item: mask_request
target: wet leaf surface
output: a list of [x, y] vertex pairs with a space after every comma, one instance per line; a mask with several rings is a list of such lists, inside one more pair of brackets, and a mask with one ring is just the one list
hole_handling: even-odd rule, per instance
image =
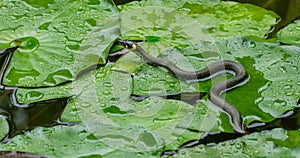
[[[114, 63], [110, 63], [80, 78], [74, 82], [51, 88], [39, 89], [35, 89], [34, 92], [44, 94], [42, 98], [37, 97], [35, 101], [55, 98], [59, 91], [61, 96], [73, 94], [77, 95], [67, 106], [61, 120], [68, 122], [81, 122], [91, 131], [92, 131], [97, 139], [109, 146], [118, 147], [123, 150], [147, 150], [155, 148], [160, 149], [162, 141], [170, 143], [164, 148], [174, 150], [190, 139], [197, 139], [203, 134], [196, 131], [218, 131], [233, 132], [228, 117], [216, 107], [207, 101], [205, 97], [194, 107], [181, 101], [173, 100], [166, 100], [162, 98], [153, 96], [139, 102], [130, 99], [131, 92], [140, 92], [147, 88], [151, 92], [158, 94], [167, 92], [162, 91], [151, 91], [151, 89], [157, 87], [166, 88], [168, 93], [172, 92], [176, 92], [176, 87], [180, 90], [180, 81], [175, 78], [171, 75], [167, 77], [167, 72], [158, 68], [144, 65], [139, 68], [139, 72], [134, 76], [133, 81], [130, 74], [113, 71]], [[295, 75], [297, 66], [292, 63], [297, 63], [299, 47], [284, 46], [274, 43], [260, 43], [239, 37], [226, 40], [219, 40], [216, 44], [224, 54], [224, 58], [231, 59], [235, 58], [245, 66], [251, 77], [250, 81], [245, 85], [226, 94], [226, 99], [240, 110], [245, 120], [246, 124], [256, 121], [269, 122], [275, 119], [288, 110], [294, 108], [297, 103], [299, 97], [298, 84], [299, 79]], [[274, 97], [279, 90], [278, 95], [281, 94], [282, 87], [278, 86], [281, 82], [285, 82], [293, 84], [290, 90], [294, 92], [292, 95], [282, 96], [282, 102], [277, 102], [279, 97]], [[281, 73], [278, 67], [283, 66], [288, 67], [285, 63], [292, 64], [292, 67], [287, 69], [286, 75], [281, 77], [272, 73], [277, 71]], [[29, 93], [34, 90], [26, 89], [20, 89], [18, 96]], [[173, 83], [164, 81], [172, 78], [178, 83], [178, 86], [168, 87]], [[157, 79], [161, 80], [166, 83], [155, 87], [151, 82], [157, 84], [160, 82], [152, 82]], [[198, 83], [199, 88], [203, 84], [209, 87], [213, 83], [219, 81], [208, 81], [212, 83]], [[146, 71], [149, 76], [149, 71], [158, 77], [144, 76]], [[150, 142], [156, 142], [149, 146], [140, 147], [142, 142], [149, 145]], [[145, 141], [137, 138], [143, 137], [143, 135], [148, 135], [146, 143]], [[274, 55], [285, 59], [283, 63], [281, 58], [274, 58]], [[224, 75], [215, 80], [224, 79]], [[287, 105], [279, 104], [286, 101]], [[260, 50], [264, 50], [264, 54], [261, 54]], [[132, 86], [137, 83], [139, 86]], [[265, 61], [270, 61], [268, 65]], [[134, 133], [131, 137], [129, 133]], [[32, 97], [29, 100], [34, 101]], [[192, 91], [196, 91], [195, 87]], [[190, 90], [185, 88], [186, 91]]]
[[290, 24], [286, 27], [281, 30], [277, 35], [278, 38], [280, 42], [287, 44], [296, 45], [296, 46], [300, 46], [300, 40], [299, 36], [300, 30], [300, 22], [299, 20], [295, 22]]
[[[178, 149], [191, 140], [197, 140], [207, 132], [223, 132], [233, 136], [231, 140], [220, 143], [213, 147], [209, 147], [214, 141], [207, 142], [208, 146], [200, 145], [190, 149], [182, 149], [173, 157], [188, 157], [227, 156], [260, 157], [284, 155], [292, 157], [296, 155], [299, 145], [298, 130], [290, 129], [273, 129], [275, 125], [265, 132], [249, 129], [250, 133], [244, 136], [234, 134], [227, 115], [207, 100], [207, 93], [212, 85], [232, 77], [232, 75], [220, 75], [208, 81], [199, 83], [188, 83], [178, 80], [164, 68], [147, 65], [137, 56], [132, 53], [125, 55], [115, 63], [111, 61], [105, 65], [91, 66], [99, 61], [105, 63], [108, 51], [115, 38], [119, 35], [116, 8], [108, 1], [102, 2], [90, 0], [85, 3], [73, 2], [64, 10], [56, 4], [66, 3], [58, 0], [36, 3], [29, 0], [23, 2], [3, 2], [18, 9], [24, 7], [37, 9], [32, 11], [24, 10], [29, 16], [19, 16], [21, 26], [12, 29], [9, 21], [11, 17], [5, 16], [1, 25], [0, 49], [19, 45], [5, 77], [4, 84], [15, 86], [41, 86], [58, 85], [53, 87], [37, 88], [18, 88], [15, 98], [21, 103], [28, 104], [41, 103], [62, 98], [74, 97], [67, 103], [62, 115], [56, 115], [46, 112], [50, 116], [65, 122], [75, 122], [79, 125], [34, 128], [31, 132], [13, 137], [8, 143], [0, 145], [0, 150], [11, 150], [37, 153], [53, 157], [158, 157], [166, 151]], [[223, 96], [241, 112], [245, 124], [250, 126], [254, 122], [266, 123], [274, 121], [288, 110], [292, 110], [299, 103], [300, 91], [299, 69], [300, 47], [282, 45], [261, 39], [275, 21], [276, 15], [269, 11], [250, 5], [230, 2], [212, 3], [208, 1], [191, 1], [186, 2], [162, 1], [143, 1], [121, 6], [121, 30], [123, 38], [149, 41], [140, 45], [151, 55], [173, 61], [181, 68], [190, 71], [202, 69], [208, 64], [223, 59], [233, 60], [242, 63], [250, 75], [250, 79], [248, 83], [227, 93]], [[176, 94], [181, 92], [201, 94], [200, 100], [192, 105], [177, 98], [166, 99], [157, 95]], [[148, 96], [139, 102], [131, 99], [132, 95]], [[8, 128], [4, 120], [1, 127], [5, 134]], [[56, 108], [63, 104], [57, 103], [44, 105]], [[39, 10], [50, 17], [37, 16]], [[35, 23], [33, 29], [29, 28], [30, 20]], [[1, 4], [3, 11], [8, 11], [7, 6]], [[43, 65], [47, 67], [49, 71], [43, 71]], [[74, 28], [64, 27], [69, 24]], [[16, 12], [10, 13], [17, 17]], [[64, 82], [72, 79], [74, 82]], [[39, 106], [33, 106], [39, 111]], [[78, 17], [72, 16], [79, 13]]]
[[197, 157], [201, 158], [210, 157], [235, 157], [280, 157], [297, 157], [299, 150], [299, 137], [294, 135], [299, 135], [299, 130], [286, 131], [282, 129], [274, 129], [274, 130], [258, 133], [254, 133], [237, 139], [224, 142], [217, 145], [213, 147], [209, 147], [204, 145], [200, 145], [189, 149], [183, 149], [173, 156], [168, 156], [171, 157], [181, 158], [190, 157]]
[[58, 0], [38, 2], [29, 0], [27, 1], [9, 1], [3, 0], [1, 4], [0, 12], [1, 16], [0, 23], [0, 49], [16, 46], [20, 47], [14, 54], [14, 56], [6, 73], [3, 84], [11, 86], [25, 86], [29, 87], [44, 86], [53, 86], [66, 81], [75, 79], [80, 71], [85, 69], [90, 66], [99, 63], [105, 63], [108, 51], [108, 49], [119, 35], [119, 24], [118, 11], [110, 0], [94, 3], [89, 3], [89, 1], [66, 1]]

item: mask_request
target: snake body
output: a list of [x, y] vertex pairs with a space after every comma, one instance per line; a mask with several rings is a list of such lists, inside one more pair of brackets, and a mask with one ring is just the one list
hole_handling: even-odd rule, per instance
[[235, 76], [227, 80], [221, 82], [213, 86], [208, 93], [208, 97], [211, 102], [223, 110], [229, 115], [231, 120], [231, 124], [234, 130], [239, 133], [245, 133], [243, 126], [241, 115], [237, 109], [221, 97], [223, 93], [239, 86], [248, 79], [248, 75], [244, 67], [239, 63], [229, 60], [224, 60], [213, 63], [209, 65], [205, 68], [194, 72], [190, 72], [183, 70], [176, 66], [173, 62], [159, 58], [153, 57], [144, 51], [139, 45], [132, 41], [127, 40], [123, 40], [119, 43], [126, 48], [132, 50], [136, 53], [148, 64], [165, 67], [175, 75], [178, 79], [186, 81], [200, 81], [207, 80], [220, 73], [229, 71], [234, 72]]

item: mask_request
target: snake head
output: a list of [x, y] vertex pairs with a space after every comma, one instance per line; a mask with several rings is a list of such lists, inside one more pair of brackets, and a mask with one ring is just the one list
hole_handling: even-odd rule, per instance
[[121, 45], [127, 49], [134, 50], [136, 49], [136, 45], [135, 42], [128, 40], [121, 40], [120, 42], [120, 46]]

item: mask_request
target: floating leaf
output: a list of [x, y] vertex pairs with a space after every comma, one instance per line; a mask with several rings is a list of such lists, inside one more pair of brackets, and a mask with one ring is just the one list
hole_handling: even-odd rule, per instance
[[276, 129], [267, 132], [259, 133], [254, 133], [235, 140], [232, 140], [221, 143], [213, 147], [210, 147], [202, 145], [197, 146], [193, 148], [188, 148], [180, 150], [177, 154], [168, 157], [182, 158], [191, 157], [197, 157], [201, 158], [210, 157], [232, 157], [236, 158], [241, 157], [297, 157], [299, 149], [299, 130], [291, 131], [286, 131], [282, 129]]
[[13, 46], [19, 46], [13, 57], [3, 82], [5, 85], [16, 86], [52, 86], [70, 80], [74, 80], [80, 71], [92, 65], [99, 63], [105, 63], [108, 51], [113, 42], [119, 35], [119, 23], [118, 12], [116, 8], [110, 0], [101, 1], [95, 0], [93, 4], [86, 0], [78, 1], [70, 1], [56, 0], [44, 2], [28, 0], [24, 1], [8, 1], [6, 0], [1, 2], [0, 12], [1, 16], [0, 23], [0, 49], [7, 48]]
[[294, 23], [290, 24], [277, 33], [277, 38], [278, 38], [280, 42], [288, 44], [300, 46], [300, 22], [299, 20]]
[[1, 144], [0, 149], [3, 150], [14, 150], [28, 152], [37, 153], [53, 157], [66, 157], [66, 158], [94, 156], [112, 158], [122, 155], [122, 157], [151, 157], [151, 152], [137, 153], [132, 153], [127, 151], [123, 151], [112, 148], [106, 145], [99, 140], [86, 128], [81, 124], [71, 127], [63, 126], [58, 126], [50, 128], [38, 128], [25, 135], [21, 135], [17, 136], [6, 144]]
[[[18, 89], [17, 96], [19, 101], [27, 103], [74, 95], [74, 99], [69, 102], [61, 119], [65, 121], [81, 122], [73, 127], [58, 126], [50, 128], [38, 128], [27, 134], [14, 137], [9, 143], [0, 145], [1, 150], [16, 150], [32, 152], [58, 157], [159, 157], [163, 150], [175, 150], [187, 141], [200, 138], [205, 131], [216, 131], [233, 132], [229, 119], [220, 109], [209, 102], [206, 97], [193, 106], [177, 100], [171, 100], [153, 96], [139, 102], [130, 99], [130, 93], [150, 94], [147, 92], [164, 93], [185, 91], [206, 92], [216, 83], [231, 77], [231, 75], [223, 75], [203, 83], [188, 84], [178, 80], [165, 69], [146, 65], [136, 56], [131, 53], [116, 63], [109, 63], [90, 72], [71, 83], [66, 83], [57, 87], [33, 89], [22, 88]], [[234, 60], [244, 65], [250, 75], [250, 79], [248, 83], [225, 94], [224, 97], [241, 112], [246, 125], [253, 121], [269, 122], [295, 106], [300, 95], [299, 89], [299, 47], [289, 46], [282, 46], [277, 43], [258, 42], [241, 37], [235, 37], [228, 39], [218, 39], [213, 37], [227, 37], [238, 34], [261, 38], [274, 23], [276, 16], [271, 12], [250, 5], [230, 2], [212, 3], [207, 4], [193, 1], [162, 1], [143, 1], [124, 6], [121, 11], [123, 38], [136, 39], [145, 39], [149, 42], [141, 45], [151, 55], [175, 62], [180, 68], [190, 71], [202, 69], [208, 64], [223, 59]], [[78, 54], [73, 68], [79, 71], [57, 70], [53, 73], [47, 73], [46, 80], [38, 84], [29, 83], [33, 85], [54, 85], [73, 78], [81, 70], [91, 65], [90, 61], [98, 60], [99, 56], [97, 51], [106, 52], [113, 40], [101, 46], [93, 42], [101, 41], [107, 37], [114, 40], [118, 33], [115, 23], [104, 20], [105, 27], [100, 27], [86, 36], [86, 43], [75, 44], [79, 41], [72, 41], [64, 51]], [[13, 61], [19, 59], [18, 54], [26, 57], [30, 55], [28, 49], [38, 49], [42, 47], [41, 39], [19, 37], [10, 44], [20, 46], [20, 52], [15, 53]], [[298, 146], [297, 142], [291, 143], [291, 139], [285, 141], [275, 133], [272, 141], [286, 147], [282, 148], [290, 154], [294, 151], [286, 149]], [[28, 3], [34, 8], [47, 9], [57, 3], [49, 1], [49, 3], [42, 2], [35, 4], [28, 0], [19, 4]], [[29, 69], [24, 69], [12, 75], [21, 77], [23, 73], [31, 72], [30, 76], [22, 84], [36, 76], [40, 76], [40, 72]], [[233, 155], [230, 147], [223, 149], [212, 149], [212, 155]], [[242, 151], [238, 140], [230, 142], [236, 146], [232, 149], [242, 156], [253, 152]], [[61, 34], [73, 35], [81, 31], [73, 31], [63, 28]], [[92, 19], [85, 20], [87, 24], [94, 27], [99, 25]], [[87, 4], [94, 5], [106, 4], [111, 7], [110, 3], [97, 3], [97, 1], [88, 1]], [[40, 29], [49, 28], [53, 29], [52, 24], [45, 23]], [[132, 80], [130, 73], [123, 73], [111, 70], [117, 70], [136, 73]], [[277, 150], [267, 145], [264, 151]], [[7, 49], [9, 40], [0, 46]], [[71, 16], [62, 14], [62, 18], [74, 18]], [[243, 25], [233, 30], [241, 20]], [[250, 139], [255, 139], [260, 136], [252, 134]], [[294, 136], [299, 133], [289, 131], [290, 135]], [[107, 34], [103, 35], [106, 30], [111, 30]], [[234, 14], [235, 9], [241, 14]], [[10, 73], [15, 68], [11, 65]], [[258, 156], [270, 156], [267, 154], [262, 154]], [[82, 36], [72, 36], [76, 39]], [[64, 59], [70, 59], [67, 54]], [[8, 73], [8, 80], [12, 74]], [[227, 12], [230, 16], [228, 21]]]
[[[175, 31], [174, 29], [184, 28], [186, 24], [190, 24], [190, 28], [195, 27], [194, 24], [186, 23], [186, 16], [191, 17], [198, 22], [198, 31], [193, 32], [195, 36], [202, 32], [214, 37], [228, 37], [240, 35], [241, 36], [251, 36], [262, 37], [269, 32], [270, 26], [275, 25], [276, 19], [280, 17], [273, 12], [250, 4], [244, 4], [233, 2], [200, 1], [188, 0], [190, 1], [171, 1], [167, 0], [161, 1], [154, 1], [148, 1], [134, 2], [121, 7], [121, 18], [124, 19], [121, 30], [124, 38], [129, 37], [133, 39], [137, 38], [146, 39], [150, 37], [162, 40], [168, 36], [172, 40], [176, 39], [173, 34], [159, 33], [163, 30], [156, 30], [159, 29], [166, 29], [165, 31], [175, 32], [179, 34], [179, 36], [185, 37], [184, 31]], [[167, 7], [174, 12], [166, 11], [163, 7]], [[174, 18], [167, 18], [172, 16]], [[157, 11], [161, 9], [161, 12]]]

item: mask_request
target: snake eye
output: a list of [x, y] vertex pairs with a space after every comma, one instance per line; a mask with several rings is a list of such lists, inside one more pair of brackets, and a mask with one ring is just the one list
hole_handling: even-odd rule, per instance
[[120, 42], [120, 46], [121, 45], [127, 49], [132, 49], [134, 46], [135, 45], [133, 41], [125, 40], [121, 40]]

